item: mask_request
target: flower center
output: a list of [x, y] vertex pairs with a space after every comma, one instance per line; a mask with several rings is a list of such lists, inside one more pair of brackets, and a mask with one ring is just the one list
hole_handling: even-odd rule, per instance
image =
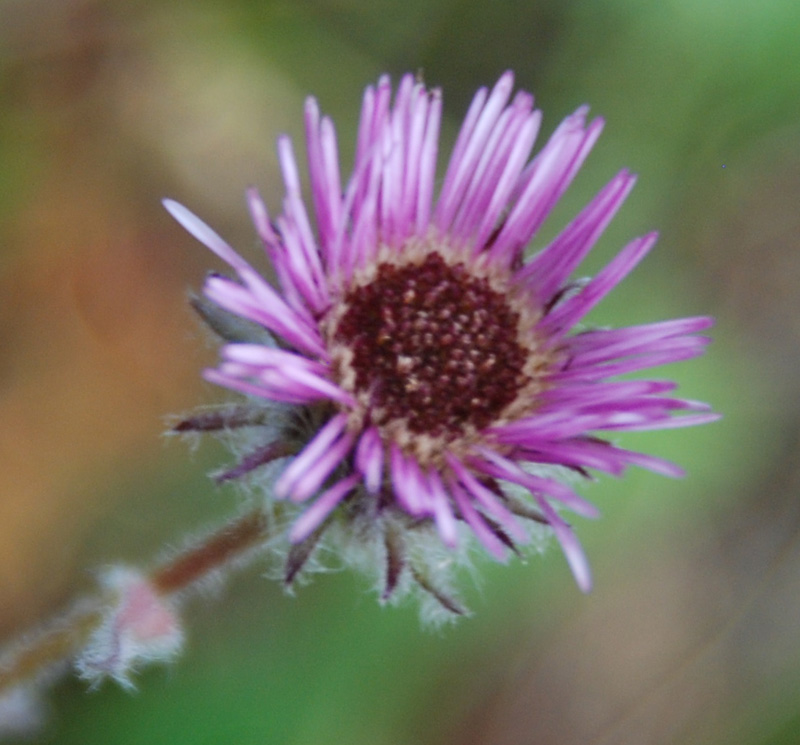
[[519, 313], [511, 308], [505, 296], [494, 290], [486, 278], [473, 276], [462, 263], [449, 264], [434, 250], [420, 262], [402, 265], [380, 263], [372, 282], [352, 288], [344, 299], [345, 310], [334, 330], [333, 338], [353, 353], [348, 365], [354, 374], [354, 392], [368, 396], [370, 420], [379, 426], [400, 419], [411, 433], [445, 437], [490, 425], [516, 397], [528, 378], [524, 371], [529, 355], [519, 341]]

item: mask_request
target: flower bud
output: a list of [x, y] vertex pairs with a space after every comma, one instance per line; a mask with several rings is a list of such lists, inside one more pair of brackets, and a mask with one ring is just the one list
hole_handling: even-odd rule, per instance
[[137, 571], [126, 567], [113, 567], [102, 577], [102, 582], [113, 600], [100, 627], [94, 632], [76, 664], [79, 674], [93, 683], [99, 683], [104, 677], [111, 677], [126, 688], [134, 688], [129, 675], [143, 663], [168, 661], [176, 656], [184, 642], [180, 620], [170, 603], [158, 593], [145, 576]]

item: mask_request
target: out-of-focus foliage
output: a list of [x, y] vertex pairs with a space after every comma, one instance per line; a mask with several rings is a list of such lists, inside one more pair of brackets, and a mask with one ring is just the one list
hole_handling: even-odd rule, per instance
[[513, 67], [519, 86], [536, 92], [549, 133], [564, 115], [586, 101], [607, 120], [606, 132], [565, 200], [544, 230], [539, 246], [623, 165], [642, 174], [639, 184], [589, 264], [596, 269], [628, 238], [656, 227], [662, 236], [654, 254], [595, 314], [597, 323], [626, 324], [697, 313], [717, 314], [716, 341], [707, 357], [677, 369], [685, 395], [711, 401], [726, 419], [704, 429], [626, 437], [625, 444], [673, 458], [690, 472], [680, 483], [635, 471], [619, 482], [604, 478], [588, 489], [605, 519], [577, 526], [596, 569], [596, 590], [580, 597], [557, 551], [503, 568], [480, 561], [470, 604], [477, 615], [435, 636], [421, 632], [412, 609], [380, 609], [358, 580], [344, 573], [321, 576], [291, 599], [251, 568], [220, 594], [192, 602], [186, 655], [173, 669], [146, 671], [135, 697], [109, 686], [91, 693], [74, 681], [52, 691], [52, 723], [40, 742], [116, 745], [172, 743], [526, 744], [793, 743], [797, 740], [800, 502], [799, 355], [800, 116], [800, 5], [791, 0], [756, 3], [740, 0], [593, 1], [349, 0], [157, 2], [6, 0], [0, 9], [0, 629], [9, 636], [91, 583], [85, 569], [109, 561], [146, 562], [160, 547], [229, 513], [239, 497], [231, 488], [214, 490], [203, 474], [226, 457], [211, 445], [191, 455], [183, 444], [159, 439], [165, 415], [223, 395], [200, 384], [198, 370], [215, 356], [184, 307], [185, 292], [218, 264], [171, 223], [159, 204], [169, 194], [195, 209], [258, 262], [241, 194], [255, 182], [275, 209], [281, 197], [273, 140], [284, 130], [301, 142], [303, 98], [312, 92], [335, 119], [344, 160], [352, 154], [361, 90], [383, 72], [417, 71], [445, 92], [445, 136], [451, 138], [473, 91]]

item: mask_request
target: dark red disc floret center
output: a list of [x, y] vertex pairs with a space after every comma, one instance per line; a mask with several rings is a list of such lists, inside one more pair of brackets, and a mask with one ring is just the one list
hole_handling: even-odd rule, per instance
[[479, 428], [489, 425], [516, 396], [524, 380], [523, 371], [526, 355], [518, 340], [519, 315], [509, 307], [506, 297], [491, 289], [486, 279], [473, 277], [460, 262], [451, 266], [436, 252], [431, 252], [421, 263], [398, 266], [386, 263], [379, 265], [374, 281], [351, 290], [345, 299], [347, 309], [334, 332], [336, 340], [352, 348], [357, 391], [368, 392], [373, 423], [380, 424], [403, 419], [411, 432], [435, 435], [459, 433], [467, 424]]

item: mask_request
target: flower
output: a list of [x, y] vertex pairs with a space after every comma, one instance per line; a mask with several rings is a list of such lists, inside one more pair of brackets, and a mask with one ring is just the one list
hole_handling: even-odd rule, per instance
[[542, 117], [528, 92], [513, 93], [513, 74], [507, 71], [492, 88], [478, 90], [461, 127], [437, 198], [434, 194], [442, 96], [406, 75], [393, 98], [388, 77], [364, 92], [352, 177], [342, 186], [335, 128], [311, 97], [304, 109], [312, 214], [304, 202], [297, 163], [288, 136], [278, 139], [278, 154], [286, 189], [282, 214], [273, 221], [255, 188], [247, 191], [251, 217], [280, 283], [278, 290], [209, 227], [179, 203], [164, 200], [174, 218], [236, 271], [237, 279], [211, 275], [203, 292], [223, 312], [201, 303], [202, 314], [218, 329], [235, 316], [263, 329], [260, 336], [226, 333], [219, 366], [204, 373], [208, 381], [248, 395], [250, 404], [187, 419], [181, 429], [207, 430], [264, 425], [261, 441], [222, 480], [280, 460], [273, 498], [306, 505], [291, 525], [287, 580], [306, 561], [320, 535], [332, 525], [346, 525], [350, 539], [382, 546], [383, 599], [390, 597], [405, 575], [452, 611], [460, 608], [433, 570], [434, 560], [414, 560], [416, 534], [426, 534], [431, 550], [456, 549], [472, 534], [498, 560], [528, 539], [532, 524], [553, 532], [582, 591], [592, 587], [588, 562], [562, 510], [593, 518], [598, 512], [561, 476], [601, 471], [617, 476], [632, 464], [672, 477], [683, 474], [677, 465], [611, 444], [601, 433], [689, 426], [717, 419], [705, 404], [668, 396], [676, 384], [660, 380], [617, 380], [620, 375], [700, 355], [709, 339], [698, 335], [712, 319], [697, 317], [615, 329], [580, 329], [584, 316], [632, 270], [656, 242], [655, 232], [635, 239], [592, 279], [578, 282], [569, 279], [629, 194], [636, 176], [621, 170], [547, 247], [527, 261], [523, 252], [577, 173], [602, 130], [601, 118], [588, 123], [586, 106], [564, 120], [538, 154], [530, 159]]

